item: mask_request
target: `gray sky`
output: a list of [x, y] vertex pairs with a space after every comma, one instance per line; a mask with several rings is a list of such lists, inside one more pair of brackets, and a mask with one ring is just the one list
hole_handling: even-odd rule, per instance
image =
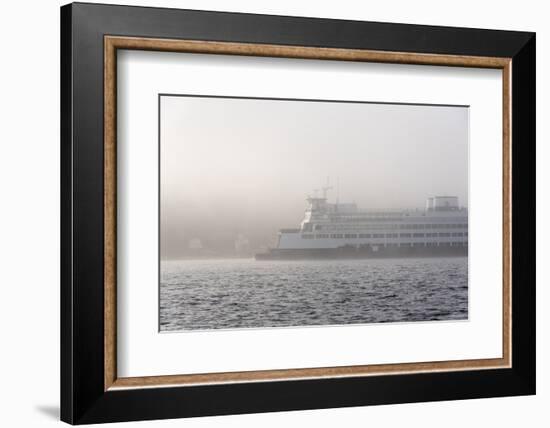
[[[196, 237], [215, 255], [231, 254], [235, 237], [241, 233], [249, 239], [252, 250], [270, 244], [279, 228], [298, 226], [302, 219], [306, 196], [324, 185], [328, 176], [334, 188], [338, 176], [340, 185], [339, 202], [356, 202], [360, 208], [422, 208], [426, 198], [433, 195], [457, 195], [462, 205], [467, 205], [468, 185], [468, 109], [463, 107], [421, 106], [380, 104], [234, 99], [161, 96], [161, 255], [163, 259], [190, 256], [189, 240]], [[330, 203], [335, 201], [336, 190], [328, 193]]]

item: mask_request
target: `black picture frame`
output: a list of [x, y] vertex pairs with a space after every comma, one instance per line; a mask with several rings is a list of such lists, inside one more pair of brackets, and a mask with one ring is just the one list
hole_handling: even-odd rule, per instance
[[[535, 105], [535, 33], [275, 16], [76, 3], [61, 7], [61, 420], [77, 424], [338, 407], [535, 394]], [[103, 145], [104, 131], [104, 35], [358, 49], [436, 54], [501, 57], [512, 58], [512, 243], [512, 368], [339, 378], [278, 381], [104, 391], [104, 149]]]

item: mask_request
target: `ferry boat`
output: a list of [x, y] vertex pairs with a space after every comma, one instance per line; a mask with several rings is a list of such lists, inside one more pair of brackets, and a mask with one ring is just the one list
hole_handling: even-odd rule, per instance
[[281, 229], [278, 234], [276, 246], [254, 256], [258, 260], [339, 258], [413, 257], [468, 256], [468, 209], [459, 206], [458, 196], [436, 196], [427, 198], [425, 208], [413, 210], [360, 210], [355, 203], [329, 203], [326, 196], [328, 188], [324, 188], [322, 197], [308, 197], [305, 215], [298, 229]]

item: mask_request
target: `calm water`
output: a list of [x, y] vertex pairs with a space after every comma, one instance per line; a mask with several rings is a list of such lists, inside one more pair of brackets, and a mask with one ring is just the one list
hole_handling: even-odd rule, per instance
[[257, 261], [250, 259], [169, 261], [161, 263], [160, 314], [160, 327], [162, 331], [205, 329], [318, 325], [468, 319], [467, 257], [452, 258], [387, 259], [300, 261]]

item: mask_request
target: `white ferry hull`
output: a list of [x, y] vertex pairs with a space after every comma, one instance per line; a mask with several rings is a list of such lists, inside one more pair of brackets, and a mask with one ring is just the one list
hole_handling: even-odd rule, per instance
[[399, 247], [395, 246], [363, 247], [354, 247], [348, 246], [336, 248], [319, 248], [297, 249], [270, 249], [264, 253], [259, 253], [255, 255], [256, 260], [295, 260], [328, 259], [354, 259], [377, 258], [439, 257], [467, 257], [468, 253], [468, 245], [456, 244], [454, 245], [428, 246], [403, 246]]

